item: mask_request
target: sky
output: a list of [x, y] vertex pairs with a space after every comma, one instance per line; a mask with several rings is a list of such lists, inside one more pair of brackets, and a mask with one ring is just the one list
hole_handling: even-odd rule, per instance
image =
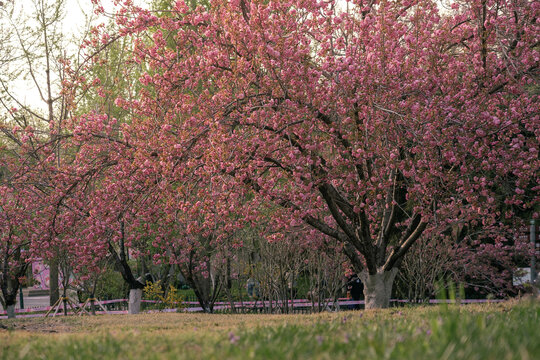
[[[62, 33], [65, 34], [65, 45], [67, 53], [76, 53], [77, 49], [76, 42], [71, 40], [79, 37], [85, 30], [88, 16], [92, 16], [93, 12], [93, 6], [90, 0], [65, 0], [65, 5], [64, 9], [65, 16], [62, 22]], [[40, 95], [33, 82], [29, 80], [18, 79], [17, 81], [11, 83], [11, 90], [20, 101], [26, 105], [32, 108], [42, 112], [46, 109], [46, 104], [40, 100]], [[10, 1], [15, 1], [16, 11], [24, 15], [30, 15], [35, 7], [34, 2], [44, 1], [52, 4], [56, 0], [12, 0]], [[102, 0], [104, 6], [106, 10], [112, 10], [112, 0]], [[98, 18], [93, 16], [95, 23], [101, 22], [107, 20], [104, 18]], [[27, 24], [32, 24], [32, 19], [28, 20]], [[6, 2], [10, 0], [1, 0], [0, 1]]]

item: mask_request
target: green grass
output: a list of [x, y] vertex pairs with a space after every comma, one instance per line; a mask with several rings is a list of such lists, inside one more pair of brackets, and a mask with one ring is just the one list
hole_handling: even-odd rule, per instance
[[11, 330], [0, 330], [0, 359], [244, 359], [248, 358], [273, 359], [439, 359], [540, 359], [540, 303], [506, 303], [500, 304], [439, 307], [397, 308], [379, 311], [328, 313], [313, 315], [249, 315], [157, 314], [37, 319], [18, 319], [2, 322]]

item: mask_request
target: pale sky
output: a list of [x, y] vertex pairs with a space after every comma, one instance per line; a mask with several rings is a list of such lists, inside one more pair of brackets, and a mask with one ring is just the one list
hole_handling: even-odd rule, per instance
[[[65, 34], [65, 45], [67, 53], [76, 53], [78, 44], [73, 40], [81, 37], [80, 36], [84, 33], [87, 23], [86, 17], [93, 16], [95, 24], [108, 21], [104, 17], [98, 18], [93, 14], [93, 6], [90, 0], [65, 0], [65, 17], [62, 23], [62, 33]], [[42, 111], [46, 109], [46, 105], [40, 99], [39, 93], [32, 81], [21, 79], [11, 84], [11, 90], [20, 101], [31, 108]], [[17, 12], [22, 11], [23, 14], [31, 14], [34, 8], [34, 3], [41, 0], [11, 0], [15, 2]], [[111, 12], [113, 8], [111, 0], [101, 0], [106, 11]], [[43, 0], [45, 3], [54, 3], [54, 0]], [[45, 84], [43, 81], [41, 87], [45, 89]], [[4, 3], [10, 0], [2, 0]]]

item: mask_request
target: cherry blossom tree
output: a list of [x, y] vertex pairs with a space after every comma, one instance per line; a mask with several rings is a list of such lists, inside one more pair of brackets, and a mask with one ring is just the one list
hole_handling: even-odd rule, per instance
[[18, 141], [21, 146], [16, 146], [10, 141], [6, 141], [8, 145], [0, 144], [0, 292], [0, 301], [8, 313], [8, 317], [15, 317], [14, 307], [17, 299], [17, 293], [26, 281], [27, 270], [33, 259], [42, 252], [35, 247], [37, 239], [49, 237], [45, 220], [47, 216], [47, 206], [43, 201], [46, 190], [44, 185], [36, 180], [36, 163], [39, 157], [34, 156], [33, 147], [36, 141], [29, 141], [37, 134], [29, 127], [25, 130], [14, 130], [11, 134], [12, 138]]
[[[66, 2], [62, 0], [33, 0], [25, 3], [10, 1], [0, 4], [0, 38], [2, 43], [0, 61], [0, 141], [19, 157], [17, 165], [12, 157], [11, 161], [19, 179], [26, 181], [26, 185], [20, 182], [14, 191], [34, 191], [34, 203], [40, 202], [42, 209], [54, 202], [54, 196], [49, 197], [55, 190], [55, 180], [62, 182], [62, 164], [72, 161], [72, 156], [61, 147], [64, 137], [69, 135], [66, 131], [66, 124], [77, 106], [87, 105], [93, 98], [81, 87], [72, 92], [70, 79], [76, 79], [82, 83], [89, 64], [93, 64], [96, 55], [105, 52], [108, 42], [89, 43], [87, 38], [93, 33], [99, 33], [99, 28], [91, 29], [95, 18], [91, 15], [85, 19], [86, 29], [79, 34], [68, 34], [61, 29], [66, 16]], [[50, 295], [51, 305], [55, 303], [59, 296], [58, 277], [58, 260], [48, 245], [42, 248], [50, 267]], [[83, 51], [77, 53], [77, 48], [80, 43], [88, 47], [95, 45], [83, 58]], [[50, 211], [63, 211], [62, 207], [54, 208]], [[54, 235], [45, 238], [54, 242]]]
[[229, 175], [237, 181], [239, 190], [251, 189], [257, 201], [269, 201], [289, 212], [285, 226], [294, 226], [302, 222], [340, 242], [355, 271], [363, 280], [367, 308], [388, 307], [394, 278], [404, 255], [422, 234], [438, 233], [464, 220], [480, 226], [495, 244], [506, 240], [494, 230], [515, 215], [515, 209], [531, 209], [538, 205], [538, 171], [539, 107], [534, 85], [538, 80], [538, 3], [522, 0], [453, 2], [447, 9], [432, 1], [276, 1], [213, 1], [210, 6], [191, 8], [179, 0], [167, 16], [158, 16], [125, 3], [117, 18], [126, 36], [147, 37], [136, 42], [135, 59], [148, 65], [151, 70], [140, 78], [155, 91], [135, 105], [174, 129], [182, 119], [175, 144], [185, 146], [198, 135], [205, 137], [206, 150], [193, 159], [201, 166], [214, 169], [214, 176]]
[[130, 313], [139, 312], [144, 280], [138, 279], [128, 259], [146, 246], [140, 231], [145, 226], [139, 219], [153, 212], [155, 200], [160, 192], [147, 190], [155, 184], [147, 178], [149, 174], [146, 168], [138, 169], [138, 163], [134, 158], [134, 147], [124, 138], [119, 137], [115, 126], [116, 120], [105, 115], [89, 114], [73, 120], [72, 134], [63, 142], [64, 148], [74, 152], [73, 162], [62, 164], [63, 176], [55, 181], [56, 191], [52, 202], [58, 210], [50, 220], [50, 225], [62, 246], [66, 245], [76, 253], [81, 266], [93, 267], [95, 262], [102, 261], [106, 256], [110, 256], [114, 265], [130, 288]]
[[[205, 311], [212, 311], [212, 305], [221, 287], [219, 274], [215, 274], [217, 254], [223, 247], [225, 237], [250, 218], [235, 219], [231, 210], [241, 207], [242, 198], [230, 188], [236, 185], [229, 176], [213, 177], [195, 160], [204, 148], [200, 133], [193, 138], [186, 136], [184, 144], [173, 144], [179, 140], [178, 132], [183, 132], [180, 122], [176, 128], [163, 123], [159, 112], [151, 114], [145, 106], [137, 106], [138, 101], [150, 106], [153, 98], [147, 95], [149, 89], [143, 89], [139, 100], [130, 104], [132, 116], [120, 125], [114, 117], [93, 113], [71, 118], [69, 126], [71, 133], [64, 135], [63, 148], [73, 154], [73, 161], [62, 164], [61, 171], [55, 181], [56, 189], [51, 201], [58, 209], [51, 219], [52, 232], [57, 235], [58, 247], [66, 247], [74, 251], [81, 266], [91, 267], [106, 256], [111, 257], [117, 269], [130, 288], [130, 313], [137, 313], [145, 274], [136, 275], [129, 258], [153, 257], [156, 263], [177, 265], [194, 290]], [[116, 102], [124, 107], [128, 100]]]
[[13, 187], [6, 185], [4, 182], [0, 187], [0, 284], [0, 301], [4, 309], [7, 309], [8, 317], [10, 318], [15, 316], [14, 310], [17, 299], [17, 295], [26, 275], [30, 259], [30, 241], [35, 234], [31, 234], [36, 224], [30, 215], [33, 210], [31, 198], [26, 197], [27, 193], [19, 192], [14, 191]]

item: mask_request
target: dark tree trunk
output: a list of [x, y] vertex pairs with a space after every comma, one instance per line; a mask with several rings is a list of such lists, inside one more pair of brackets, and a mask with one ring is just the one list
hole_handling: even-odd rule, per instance
[[120, 272], [124, 280], [128, 284], [130, 291], [129, 290], [128, 310], [128, 314], [137, 314], [140, 312], [142, 297], [142, 289], [144, 288], [144, 284], [137, 280], [133, 274], [131, 267], [129, 265], [124, 242], [125, 236], [125, 225], [123, 219], [119, 218], [121, 236], [119, 245], [119, 249], [118, 253], [110, 241], [109, 244], [109, 252], [113, 258], [115, 269]]
[[130, 291], [129, 289], [128, 312], [130, 314], [137, 314], [140, 312], [142, 296], [142, 289], [144, 288], [144, 284], [143, 284], [135, 278], [127, 260], [123, 246], [121, 246], [120, 253], [119, 255], [110, 242], [109, 245], [109, 251], [113, 258], [114, 262], [115, 269], [120, 272], [124, 280], [128, 284]]
[[11, 280], [7, 285], [2, 287], [2, 292], [5, 302], [5, 306], [7, 313], [8, 319], [14, 318], [16, 317], [15, 312], [15, 308], [19, 286], [18, 280]]
[[212, 271], [211, 264], [207, 262], [207, 269], [209, 269], [209, 276], [205, 277], [198, 273], [193, 272], [196, 261], [194, 253], [192, 251], [188, 263], [179, 266], [180, 271], [186, 280], [189, 286], [193, 289], [199, 303], [205, 313], [213, 313], [215, 301], [221, 290], [221, 281], [219, 281], [219, 276], [216, 276], [216, 281], [212, 281]]
[[60, 295], [59, 290], [59, 267], [58, 262], [56, 258], [51, 259], [49, 266], [49, 288], [50, 306], [53, 306], [58, 300]]
[[7, 312], [8, 318], [15, 318], [15, 307], [17, 300], [17, 295], [21, 285], [19, 281], [20, 277], [24, 276], [28, 267], [28, 264], [21, 265], [18, 270], [14, 275], [9, 274], [7, 270], [7, 264], [6, 262], [2, 276], [0, 278], [0, 289], [3, 301], [3, 305]]

